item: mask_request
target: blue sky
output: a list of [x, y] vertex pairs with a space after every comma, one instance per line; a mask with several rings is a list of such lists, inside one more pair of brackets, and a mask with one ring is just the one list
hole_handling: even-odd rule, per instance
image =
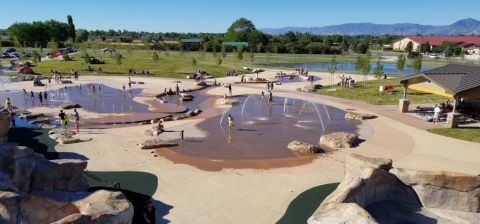
[[463, 10], [480, 8], [480, 0], [457, 0], [453, 2], [440, 0], [418, 0], [388, 1], [371, 0], [367, 1], [353, 0], [330, 1], [318, 0], [217, 0], [172, 0], [168, 1], [158, 0], [43, 0], [23, 0], [17, 3], [4, 3], [5, 6], [18, 4], [27, 6], [20, 9], [21, 13], [10, 13], [0, 19], [0, 29], [4, 29], [16, 22], [44, 21], [51, 19], [67, 22], [67, 14], [72, 15], [76, 28], [83, 28], [88, 30], [103, 29], [147, 31], [152, 32], [225, 32], [236, 19], [244, 17], [252, 21], [258, 29], [265, 28], [280, 28], [290, 26], [304, 27], [334, 25], [345, 23], [369, 22], [386, 24], [401, 23], [416, 23], [428, 25], [447, 25], [461, 19], [470, 18], [480, 20], [480, 14], [475, 10]]

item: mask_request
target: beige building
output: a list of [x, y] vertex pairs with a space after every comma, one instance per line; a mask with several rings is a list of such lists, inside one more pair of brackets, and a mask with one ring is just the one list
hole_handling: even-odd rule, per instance
[[450, 42], [454, 43], [458, 45], [463, 49], [480, 45], [480, 37], [472, 36], [406, 36], [402, 38], [393, 42], [393, 49], [403, 51], [409, 42], [413, 42], [413, 51], [418, 51], [420, 43], [425, 45], [426, 43], [430, 44], [430, 49], [436, 46], [440, 46], [444, 42]]

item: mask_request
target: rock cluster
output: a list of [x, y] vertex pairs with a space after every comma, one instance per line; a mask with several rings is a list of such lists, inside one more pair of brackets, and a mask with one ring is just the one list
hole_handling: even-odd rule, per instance
[[60, 109], [70, 109], [78, 108], [82, 107], [78, 104], [74, 103], [68, 103], [66, 104], [62, 104], [57, 107]]
[[358, 113], [349, 112], [345, 114], [345, 119], [348, 120], [363, 120], [377, 118], [377, 116], [375, 115], [370, 114], [366, 114]]
[[60, 144], [70, 144], [87, 141], [93, 140], [90, 138], [86, 138], [78, 139], [80, 138], [75, 138], [76, 132], [69, 129], [66, 130], [61, 128], [57, 128], [55, 127], [48, 132], [49, 137], [56, 141]]
[[140, 144], [139, 145], [141, 149], [150, 149], [161, 148], [166, 147], [177, 146], [178, 144], [161, 140], [157, 139], [150, 139], [152, 140], [148, 140]]
[[289, 143], [287, 147], [291, 150], [296, 151], [312, 153], [316, 153], [320, 151], [320, 148], [314, 145], [298, 141], [293, 141]]
[[10, 118], [7, 116], [3, 114], [0, 114], [0, 144], [5, 144], [8, 140], [8, 133], [10, 125]]
[[57, 223], [70, 223], [83, 224], [108, 223], [131, 224], [133, 217], [134, 208], [121, 192], [105, 191], [87, 192], [89, 185], [82, 173], [87, 165], [87, 161], [64, 159], [48, 161], [43, 155], [35, 153], [32, 149], [13, 143], [8, 143], [0, 146], [0, 223], [11, 224], [17, 224], [34, 223], [38, 224]]
[[46, 116], [42, 113], [38, 114], [23, 114], [18, 117], [21, 119], [30, 119], [42, 117], [44, 117]]
[[303, 87], [302, 86], [302, 91], [305, 92], [315, 92], [315, 90], [321, 88], [322, 86], [323, 85], [315, 84], [317, 85], [313, 84], [308, 84], [310, 85], [307, 85]]
[[208, 86], [206, 82], [204, 81], [200, 81], [202, 82], [198, 82], [194, 85], [199, 86], [203, 86], [204, 87]]
[[323, 147], [330, 148], [351, 148], [353, 143], [354, 143], [360, 140], [357, 134], [342, 132], [338, 132], [330, 134], [324, 135], [321, 136], [319, 144]]
[[388, 223], [420, 223], [424, 224], [445, 223], [479, 223], [480, 217], [480, 177], [471, 175], [449, 172], [436, 172], [420, 171], [396, 168], [392, 168], [391, 160], [365, 158], [359, 155], [349, 155], [346, 160], [346, 177], [335, 190], [324, 200], [316, 211], [308, 220], [308, 224], [339, 223], [363, 223], [367, 224]]

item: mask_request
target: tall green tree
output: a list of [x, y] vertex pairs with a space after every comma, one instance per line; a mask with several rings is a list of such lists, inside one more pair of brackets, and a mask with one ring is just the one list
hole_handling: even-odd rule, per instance
[[399, 56], [398, 54], [397, 64], [396, 62], [396, 67], [400, 74], [403, 72], [405, 65], [406, 61], [406, 57], [402, 54], [400, 54]]
[[420, 71], [422, 67], [422, 57], [416, 57], [413, 61], [413, 71], [416, 73], [420, 72]]
[[67, 50], [64, 50], [62, 54], [62, 57], [64, 61], [69, 61], [69, 57], [68, 52]]
[[84, 54], [84, 60], [85, 64], [87, 64], [91, 63], [90, 55], [86, 52]]
[[254, 24], [249, 20], [245, 18], [241, 18], [232, 23], [232, 24], [224, 35], [224, 41], [241, 42], [246, 42], [247, 40], [247, 35], [250, 33], [254, 32], [256, 29]]
[[75, 42], [76, 35], [75, 30], [75, 25], [73, 23], [73, 19], [71, 15], [69, 15], [67, 16], [68, 24], [68, 37], [72, 39], [73, 42]]
[[47, 49], [48, 49], [50, 54], [52, 55], [56, 53], [57, 51], [58, 53], [58, 43], [53, 40], [51, 40], [51, 41], [47, 43]]
[[243, 60], [243, 46], [239, 45], [241, 46], [237, 46], [237, 50], [236, 59], [239, 61]]
[[355, 70], [357, 71], [359, 77], [360, 77], [359, 74], [360, 76], [361, 72], [363, 66], [363, 62], [364, 62], [362, 57], [361, 56], [357, 56], [356, 59], [355, 66]]
[[330, 85], [333, 86], [334, 78], [334, 73], [336, 72], [337, 68], [336, 56], [333, 56], [331, 60], [330, 65], [328, 68], [328, 70], [330, 74]]
[[411, 54], [411, 53], [413, 50], [413, 42], [411, 41], [409, 41], [406, 46], [404, 50], [406, 53]]
[[35, 50], [32, 51], [31, 59], [32, 63], [36, 66], [37, 66], [39, 54], [37, 54], [39, 53]]
[[254, 61], [255, 56], [253, 50], [254, 49], [251, 49], [249, 55], [248, 53], [248, 58], [250, 62], [251, 63], [255, 62]]
[[222, 54], [222, 58], [225, 60], [227, 56], [227, 51], [225, 46], [223, 45], [222, 44], [221, 50]]
[[157, 69], [157, 72], [159, 70], [158, 67], [159, 56], [157, 52], [155, 50], [152, 55], [152, 59], [153, 59], [156, 65]]
[[380, 85], [380, 81], [381, 79], [384, 75], [383, 68], [384, 70], [384, 65], [381, 64], [381, 60], [380, 56], [377, 60], [376, 65], [376, 67], [373, 72], [375, 76], [375, 78], [377, 78]]
[[121, 56], [120, 52], [117, 51], [115, 55], [115, 62], [118, 66], [119, 71], [121, 70], [122, 58], [122, 54]]
[[41, 44], [39, 47], [39, 54], [41, 55], [43, 53], [43, 49]]
[[370, 57], [369, 56], [365, 56], [363, 57], [362, 58], [363, 62], [362, 63], [362, 71], [364, 83], [364, 88], [366, 87], [365, 82], [366, 84], [367, 77], [371, 70], [370, 59]]

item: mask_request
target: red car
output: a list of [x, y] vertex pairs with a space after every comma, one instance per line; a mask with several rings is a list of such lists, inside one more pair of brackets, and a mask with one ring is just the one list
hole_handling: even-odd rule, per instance
[[57, 57], [62, 55], [62, 53], [58, 52], [56, 53], [51, 57]]

